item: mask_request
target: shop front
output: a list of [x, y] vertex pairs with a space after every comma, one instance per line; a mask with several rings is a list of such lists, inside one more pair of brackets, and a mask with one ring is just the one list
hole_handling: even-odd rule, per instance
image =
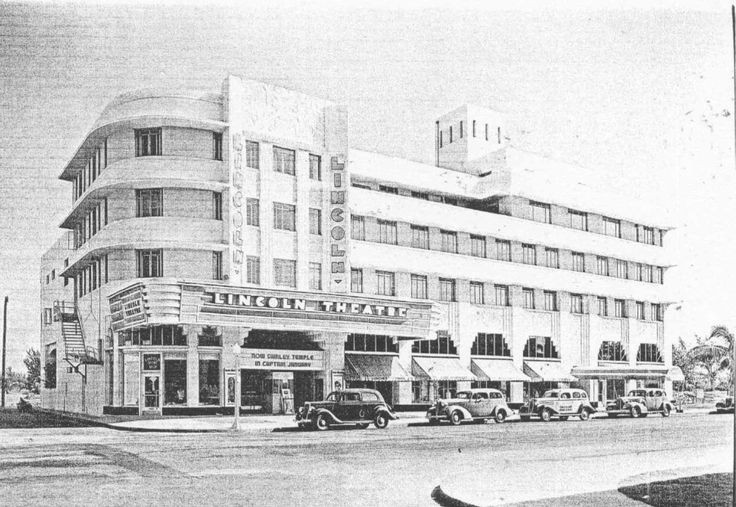
[[[517, 400], [513, 399], [513, 392], [521, 392], [521, 383], [530, 381], [530, 377], [526, 375], [514, 365], [513, 360], [509, 358], [499, 359], [492, 359], [476, 357], [471, 359], [471, 371], [479, 379], [475, 382], [473, 382], [472, 387], [486, 388], [493, 388], [498, 389], [504, 393], [507, 402], [521, 402], [521, 399]], [[517, 386], [517, 390], [512, 388]]]
[[603, 363], [596, 367], [573, 367], [572, 374], [584, 383], [589, 383], [590, 388], [589, 395], [592, 400], [604, 405], [620, 396], [625, 396], [630, 390], [638, 388], [664, 388], [667, 378], [668, 368], [662, 365], [638, 365], [634, 366], [617, 364], [607, 364]]
[[567, 369], [558, 361], [525, 360], [523, 366], [523, 373], [529, 377], [529, 381], [525, 385], [525, 397], [532, 398], [541, 396], [545, 391], [549, 389], [569, 387], [573, 383], [577, 381], [577, 378], [571, 374], [569, 369]]
[[429, 356], [414, 356], [412, 360], [412, 375], [418, 379], [413, 384], [413, 402], [421, 404], [431, 403], [438, 399], [454, 397], [458, 390], [470, 388], [471, 383], [479, 380], [472, 372], [465, 368], [457, 357]]
[[[107, 352], [115, 360], [110, 377], [112, 401], [107, 413], [173, 414], [223, 413], [235, 406], [236, 380], [241, 382], [240, 406], [243, 412], [278, 414], [289, 413], [308, 400], [321, 399], [332, 390], [361, 383], [379, 389], [389, 402], [395, 397], [400, 383], [408, 384], [414, 379], [399, 363], [395, 345], [399, 337], [406, 340], [425, 339], [430, 335], [431, 304], [380, 298], [277, 290], [250, 289], [221, 285], [205, 285], [176, 281], [154, 281], [137, 283], [110, 296], [112, 339]], [[346, 354], [346, 344], [357, 336], [374, 336], [370, 340], [362, 339], [363, 349]]]

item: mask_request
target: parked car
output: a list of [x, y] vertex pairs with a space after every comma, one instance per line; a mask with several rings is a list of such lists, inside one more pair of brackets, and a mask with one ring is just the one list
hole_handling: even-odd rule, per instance
[[453, 398], [437, 400], [433, 406], [428, 409], [426, 416], [430, 424], [438, 424], [442, 421], [449, 421], [454, 425], [458, 425], [464, 421], [484, 422], [492, 418], [498, 423], [504, 422], [508, 416], [512, 414], [512, 410], [508, 406], [501, 391], [494, 389], [480, 389], [460, 390]]
[[546, 391], [540, 398], [533, 398], [523, 405], [520, 410], [520, 417], [522, 421], [528, 421], [534, 418], [538, 418], [546, 422], [550, 421], [554, 416], [563, 421], [567, 420], [571, 416], [576, 416], [585, 421], [589, 420], [590, 416], [595, 413], [595, 409], [591, 404], [585, 391], [581, 389], [568, 388], [566, 389], [554, 389]]
[[724, 401], [716, 403], [716, 409], [718, 413], [734, 413], [734, 401], [733, 396], [727, 396]]
[[315, 401], [307, 402], [296, 413], [295, 418], [300, 428], [311, 428], [322, 431], [332, 426], [339, 426], [354, 425], [364, 429], [372, 423], [379, 429], [386, 428], [390, 421], [399, 418], [384, 400], [380, 392], [370, 389], [343, 389], [345, 390], [331, 392], [324, 401]]
[[666, 392], [661, 389], [634, 389], [628, 393], [627, 397], [620, 397], [616, 400], [607, 404], [606, 410], [609, 417], [616, 417], [620, 415], [629, 415], [634, 418], [641, 417], [645, 417], [650, 413], [659, 413], [664, 417], [668, 417], [673, 409], [672, 401], [668, 398]]

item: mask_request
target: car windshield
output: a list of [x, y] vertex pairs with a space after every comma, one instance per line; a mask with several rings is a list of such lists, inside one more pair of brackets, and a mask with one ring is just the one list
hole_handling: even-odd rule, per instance
[[338, 401], [339, 399], [340, 393], [334, 392], [332, 393], [331, 393], [327, 396], [326, 401]]
[[559, 394], [557, 391], [546, 391], [543, 395], [542, 397], [545, 398], [558, 398]]
[[455, 397], [459, 399], [470, 399], [471, 397], [471, 393], [469, 392], [460, 391], [462, 392], [458, 392]]
[[646, 395], [646, 391], [644, 390], [633, 390], [629, 392], [628, 396], [631, 397], [645, 397]]

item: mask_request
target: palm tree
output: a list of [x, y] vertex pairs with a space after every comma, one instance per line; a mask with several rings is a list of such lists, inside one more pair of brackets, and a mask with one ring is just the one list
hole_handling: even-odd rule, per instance
[[729, 371], [729, 387], [733, 390], [736, 369], [733, 368], [734, 336], [726, 326], [714, 326], [711, 331], [710, 336], [705, 340], [699, 343], [689, 351], [689, 355], [697, 362], [707, 369], [711, 378], [712, 384], [718, 372], [723, 371]]

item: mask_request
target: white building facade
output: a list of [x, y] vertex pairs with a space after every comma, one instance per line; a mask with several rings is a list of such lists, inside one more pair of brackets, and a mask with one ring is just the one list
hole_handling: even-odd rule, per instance
[[514, 404], [550, 385], [580, 385], [600, 402], [641, 384], [670, 387], [671, 345], [665, 342], [664, 317], [669, 298], [664, 289], [668, 259], [663, 239], [669, 226], [654, 210], [609, 194], [588, 171], [524, 153], [507, 146], [502, 114], [467, 105], [440, 118], [436, 124], [436, 166], [350, 149], [346, 110], [329, 102], [229, 75], [219, 94], [142, 91], [120, 96], [106, 108], [60, 176], [72, 184], [73, 206], [60, 227], [68, 230], [42, 260], [41, 336], [45, 378], [44, 407], [91, 413], [215, 413], [233, 410], [236, 375], [242, 382], [241, 404], [246, 411], [277, 413], [345, 386], [374, 386], [395, 406], [420, 409], [436, 398], [473, 385], [500, 387]]

